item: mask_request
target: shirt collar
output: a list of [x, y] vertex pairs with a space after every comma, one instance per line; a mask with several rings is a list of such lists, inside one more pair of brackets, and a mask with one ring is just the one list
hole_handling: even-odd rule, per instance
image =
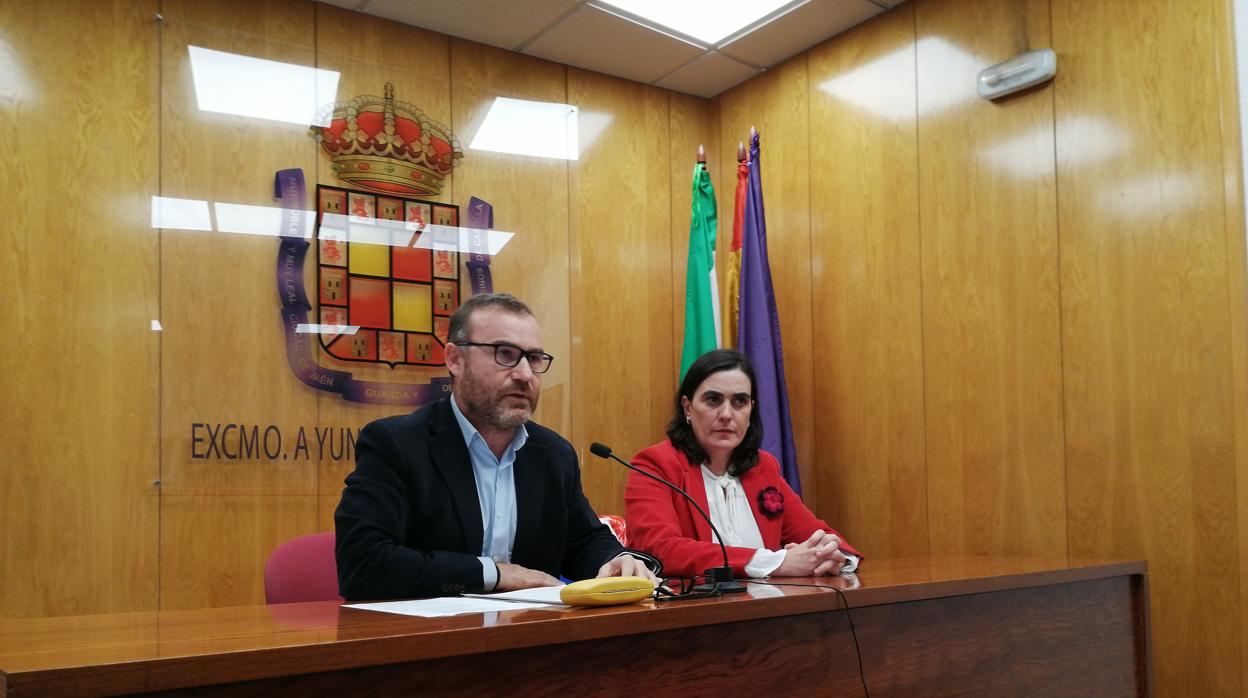
[[739, 482], [739, 478], [731, 473], [726, 472], [722, 475], [718, 475], [711, 471], [707, 465], [703, 464], [700, 468], [703, 474], [704, 478], [727, 490], [733, 483]]
[[[476, 428], [462, 413], [453, 394], [449, 398], [454, 415], [462, 433], [465, 443], [471, 447], [475, 440], [480, 440], [482, 446], [486, 445], [484, 439]], [[508, 449], [513, 452], [519, 451], [527, 441], [528, 434], [525, 425], [521, 424], [516, 429]]]

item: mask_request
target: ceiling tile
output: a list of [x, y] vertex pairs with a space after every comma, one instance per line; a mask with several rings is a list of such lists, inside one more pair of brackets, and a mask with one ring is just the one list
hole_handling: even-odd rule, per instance
[[579, 0], [482, 0], [370, 0], [364, 10], [370, 14], [435, 31], [507, 49], [515, 49], [579, 4]]
[[771, 67], [883, 11], [880, 6], [868, 0], [812, 0], [736, 41], [719, 49], [721, 53], [754, 65]]
[[706, 98], [712, 97], [760, 72], [754, 68], [727, 57], [712, 52], [675, 71], [655, 84], [661, 87]]
[[591, 6], [583, 5], [560, 23], [539, 37], [524, 49], [525, 53], [558, 62], [646, 83], [651, 83], [702, 54], [702, 49], [654, 31]]

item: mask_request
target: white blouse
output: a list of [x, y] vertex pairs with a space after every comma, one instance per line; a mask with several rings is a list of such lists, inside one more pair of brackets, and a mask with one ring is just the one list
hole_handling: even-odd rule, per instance
[[[766, 577], [776, 570], [784, 561], [787, 552], [782, 549], [773, 551], [765, 548], [760, 531], [750, 503], [738, 478], [730, 474], [716, 475], [704, 464], [701, 468], [709, 507], [708, 513], [715, 527], [723, 536], [725, 545], [736, 547], [755, 548], [756, 552], [745, 567], [746, 574], [752, 578]], [[858, 557], [845, 552], [848, 561], [841, 572], [848, 573], [857, 568]], [[712, 531], [713, 540], [719, 540]]]

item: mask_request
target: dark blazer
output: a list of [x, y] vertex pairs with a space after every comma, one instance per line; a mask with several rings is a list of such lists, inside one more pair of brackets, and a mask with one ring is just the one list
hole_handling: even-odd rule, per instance
[[[448, 397], [411, 413], [373, 421], [360, 432], [356, 445], [356, 469], [349, 475], [335, 516], [337, 565], [340, 593], [348, 600], [396, 599], [482, 591], [482, 517], [469, 453]], [[528, 438], [513, 464], [517, 504], [517, 524], [511, 562], [575, 580], [594, 577], [601, 566], [625, 550], [592, 510], [582, 490], [577, 456], [571, 444], [552, 431], [529, 421]]]

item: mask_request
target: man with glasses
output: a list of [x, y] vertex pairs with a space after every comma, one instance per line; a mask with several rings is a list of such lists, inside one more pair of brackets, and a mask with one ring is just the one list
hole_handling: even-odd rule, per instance
[[558, 584], [559, 574], [572, 579], [636, 575], [655, 580], [643, 559], [657, 566], [653, 558], [625, 550], [594, 513], [582, 491], [575, 449], [556, 433], [529, 421], [538, 403], [541, 377], [554, 359], [542, 349], [541, 329], [527, 305], [509, 294], [485, 294], [470, 297], [451, 318], [445, 354], [454, 389], [450, 396], [407, 415], [373, 421], [360, 432], [356, 447], [356, 470], [349, 475], [335, 516], [339, 592], [349, 600], [370, 600], [510, 590]]

